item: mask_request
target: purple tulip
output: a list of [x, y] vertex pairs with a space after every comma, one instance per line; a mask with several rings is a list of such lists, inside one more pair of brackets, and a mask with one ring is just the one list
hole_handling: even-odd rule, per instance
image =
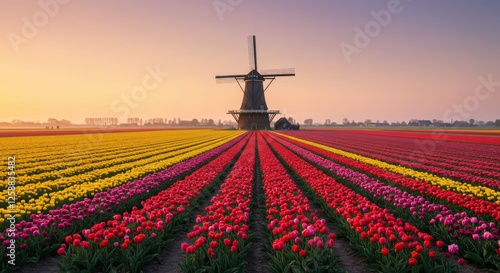
[[482, 236], [484, 238], [482, 239], [489, 240], [493, 239], [493, 235], [489, 232], [488, 231], [484, 232]]
[[459, 250], [459, 248], [457, 244], [452, 244], [448, 246], [448, 252], [450, 252], [452, 254], [457, 254]]

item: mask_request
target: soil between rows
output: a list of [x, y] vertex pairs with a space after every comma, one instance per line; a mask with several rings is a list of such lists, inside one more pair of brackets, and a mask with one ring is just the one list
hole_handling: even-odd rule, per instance
[[261, 273], [268, 272], [264, 266], [270, 262], [269, 256], [265, 253], [264, 248], [268, 242], [264, 234], [264, 227], [266, 223], [264, 208], [263, 188], [259, 157], [257, 152], [258, 148], [256, 143], [256, 159], [254, 177], [254, 185], [253, 198], [255, 207], [252, 207], [251, 220], [250, 218], [251, 225], [251, 229], [254, 233], [254, 237], [252, 241], [252, 245], [250, 253], [246, 256], [246, 263], [245, 272], [250, 273]]

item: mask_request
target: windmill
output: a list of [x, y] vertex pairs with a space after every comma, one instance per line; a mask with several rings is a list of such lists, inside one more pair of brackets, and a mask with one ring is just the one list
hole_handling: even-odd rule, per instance
[[[295, 76], [294, 68], [282, 69], [265, 70], [259, 73], [257, 67], [257, 62], [256, 41], [255, 36], [248, 36], [249, 48], [249, 57], [250, 71], [248, 74], [228, 75], [215, 76], [217, 83], [237, 82], [244, 95], [240, 110], [229, 110], [226, 114], [231, 114], [238, 124], [238, 129], [250, 130], [253, 129], [270, 129], [270, 123], [279, 112], [278, 110], [268, 110], [264, 94], [270, 85], [277, 77], [290, 76]], [[268, 84], [264, 87], [264, 80], [270, 80]], [[245, 82], [245, 89], [242, 88], [241, 81]]]

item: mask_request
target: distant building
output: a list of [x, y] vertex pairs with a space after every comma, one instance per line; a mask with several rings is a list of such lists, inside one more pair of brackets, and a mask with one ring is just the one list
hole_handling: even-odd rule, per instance
[[371, 122], [366, 125], [367, 126], [382, 127], [386, 127], [390, 125], [388, 122]]
[[428, 127], [433, 125], [432, 121], [430, 120], [412, 120], [407, 124], [410, 126], [417, 126]]
[[300, 128], [299, 124], [295, 125], [291, 124], [286, 118], [283, 117], [274, 123], [275, 130], [299, 130]]
[[432, 125], [432, 121], [428, 120], [420, 120], [418, 121], [420, 125], [421, 126], [428, 127]]

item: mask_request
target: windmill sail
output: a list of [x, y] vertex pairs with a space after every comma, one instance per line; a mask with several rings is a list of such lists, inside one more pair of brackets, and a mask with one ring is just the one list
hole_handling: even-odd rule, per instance
[[249, 60], [249, 64], [250, 70], [257, 70], [257, 65], [256, 40], [254, 35], [248, 37], [248, 44]]
[[295, 76], [295, 69], [293, 68], [285, 68], [281, 69], [268, 69], [262, 70], [261, 75], [264, 77], [270, 77], [289, 76]]

